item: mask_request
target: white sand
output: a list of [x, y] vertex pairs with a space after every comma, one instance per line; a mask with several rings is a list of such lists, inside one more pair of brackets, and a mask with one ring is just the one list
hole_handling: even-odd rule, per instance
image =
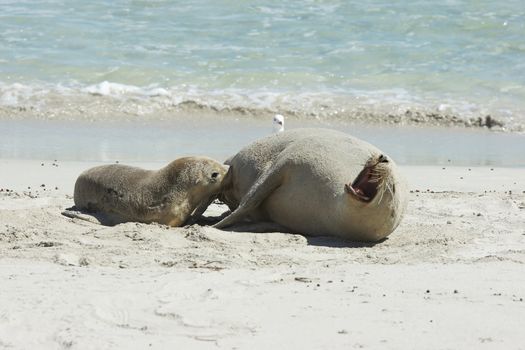
[[[129, 223], [110, 228], [63, 217], [60, 210], [72, 205], [72, 188], [78, 173], [95, 164], [54, 162], [0, 160], [0, 349], [145, 349], [229, 348], [246, 349], [294, 348], [323, 349], [373, 348], [402, 349], [525, 349], [525, 333], [521, 324], [525, 313], [525, 168], [403, 167], [412, 189], [408, 213], [401, 225], [386, 241], [375, 245], [356, 244], [325, 237], [315, 238], [279, 233], [258, 234], [243, 232], [227, 232], [200, 226], [172, 229], [161, 226]], [[214, 204], [206, 214], [218, 216], [225, 207]], [[163, 164], [139, 164], [144, 167], [157, 168]]]

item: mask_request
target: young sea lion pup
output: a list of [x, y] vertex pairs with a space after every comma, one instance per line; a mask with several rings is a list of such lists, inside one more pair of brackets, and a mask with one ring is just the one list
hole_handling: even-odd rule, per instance
[[99, 166], [89, 169], [81, 174], [76, 181], [74, 192], [75, 209], [92, 214], [87, 216], [72, 210], [67, 210], [62, 213], [67, 216], [92, 221], [108, 225], [131, 221], [146, 223], [156, 222], [174, 227], [184, 225], [190, 218], [195, 219], [203, 213], [208, 206], [218, 195], [227, 167], [211, 159], [203, 157], [186, 157], [175, 160], [160, 170], [145, 170], [140, 168], [117, 164]]
[[228, 161], [230, 168], [223, 183], [223, 190], [220, 197], [233, 211], [214, 227], [224, 228], [247, 219], [254, 223], [269, 222], [282, 226], [287, 231], [311, 235], [331, 235], [359, 241], [378, 241], [389, 235], [399, 224], [406, 208], [408, 196], [407, 185], [391, 158], [372, 145], [341, 132], [325, 129], [296, 129], [272, 135], [255, 142], [243, 149]]

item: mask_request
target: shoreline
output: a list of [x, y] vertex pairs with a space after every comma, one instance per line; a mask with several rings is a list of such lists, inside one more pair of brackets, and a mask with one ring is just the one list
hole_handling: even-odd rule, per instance
[[525, 132], [525, 112], [520, 100], [514, 101], [500, 97], [501, 104], [474, 96], [459, 96], [457, 101], [446, 95], [429, 97], [412, 96], [402, 89], [354, 90], [317, 90], [308, 91], [261, 87], [241, 88], [204, 89], [186, 85], [168, 87], [161, 84], [142, 86], [127, 85], [114, 82], [103, 81], [97, 84], [83, 86], [78, 83], [56, 83], [0, 83], [0, 120], [48, 120], [98, 122], [111, 120], [119, 122], [142, 122], [177, 121], [202, 118], [223, 119], [268, 120], [276, 114], [282, 114], [288, 119], [300, 122], [319, 121], [327, 123], [346, 123], [379, 126], [411, 126], [444, 127], [492, 130], [502, 132]]
[[24, 120], [47, 121], [80, 122], [133, 122], [137, 123], [171, 121], [176, 122], [189, 117], [194, 118], [240, 119], [269, 120], [276, 114], [284, 115], [288, 119], [303, 122], [319, 121], [327, 123], [337, 123], [360, 124], [383, 127], [388, 126], [411, 127], [431, 127], [452, 128], [472, 130], [486, 130], [509, 133], [525, 133], [525, 122], [521, 123], [514, 118], [499, 117], [487, 112], [482, 112], [469, 116], [464, 116], [460, 114], [424, 108], [395, 106], [380, 110], [367, 110], [367, 107], [360, 107], [348, 112], [346, 108], [336, 108], [332, 110], [317, 112], [313, 112], [306, 110], [246, 107], [242, 106], [222, 107], [211, 106], [193, 101], [186, 101], [176, 104], [162, 104], [152, 107], [141, 107], [140, 103], [130, 102], [126, 110], [122, 110], [123, 102], [119, 100], [112, 101], [106, 97], [102, 97], [109, 105], [101, 104], [97, 101], [91, 102], [83, 101], [88, 105], [96, 105], [86, 109], [80, 105], [76, 107], [65, 104], [44, 109], [34, 106], [0, 106], [0, 121], [19, 121]]
[[[309, 1], [305, 3], [268, 1], [184, 2], [156, 1], [69, 1], [4, 1], [0, 7], [0, 265], [0, 350], [199, 349], [342, 349], [496, 349], [525, 350], [525, 333], [522, 329], [525, 301], [525, 88], [524, 42], [525, 8], [522, 0], [490, 2]], [[395, 231], [378, 242], [356, 242], [337, 237], [281, 232], [254, 233], [267, 225], [241, 224], [221, 230], [212, 226], [229, 211], [228, 206], [215, 199], [195, 224], [180, 227], [132, 222], [106, 226], [61, 214], [74, 206], [74, 186], [79, 175], [92, 167], [116, 163], [157, 170], [184, 156], [206, 156], [222, 163], [253, 142], [276, 134], [276, 120], [285, 131], [303, 128], [324, 128], [340, 131], [376, 146], [408, 181], [408, 206]], [[373, 192], [376, 170], [360, 176], [351, 171], [332, 194], [344, 202], [348, 183], [368, 197]], [[314, 221], [328, 221], [323, 215], [343, 215], [353, 221], [374, 220], [381, 224], [381, 216], [363, 216], [338, 204], [332, 213], [310, 212]], [[313, 206], [317, 184], [302, 188], [301, 203], [310, 208], [329, 204], [331, 196]], [[298, 196], [278, 189], [280, 200], [293, 207]], [[150, 201], [148, 193], [133, 193], [129, 200]], [[166, 204], [165, 198], [146, 205], [153, 210]], [[107, 187], [108, 196], [127, 196]], [[332, 181], [322, 169], [319, 181]], [[303, 148], [324, 147], [315, 141]], [[353, 203], [365, 209], [375, 204]], [[400, 191], [393, 184], [387, 191]]]
[[[230, 118], [215, 119], [209, 116], [191, 119], [187, 118], [174, 121], [138, 122], [126, 122], [112, 121], [98, 122], [25, 120], [21, 121], [0, 121], [0, 133], [4, 136], [0, 146], [0, 159], [30, 159], [70, 161], [138, 162], [142, 161], [167, 162], [179, 157], [191, 155], [205, 155], [222, 162], [251, 142], [273, 133], [271, 119], [261, 120]], [[401, 165], [483, 166], [510, 167], [525, 167], [525, 154], [520, 150], [525, 149], [525, 134], [491, 132], [491, 131], [460, 128], [392, 126], [380, 126], [311, 120], [286, 119], [285, 128], [319, 127], [340, 130], [376, 145]]]

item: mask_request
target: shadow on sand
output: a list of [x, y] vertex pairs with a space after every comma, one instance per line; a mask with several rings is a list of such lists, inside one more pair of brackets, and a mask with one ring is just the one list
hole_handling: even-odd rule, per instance
[[[308, 245], [315, 246], [322, 246], [336, 248], [358, 248], [373, 247], [378, 244], [380, 244], [389, 238], [385, 238], [376, 242], [365, 242], [345, 240], [343, 238], [331, 236], [310, 236], [300, 233], [295, 233], [283, 226], [272, 222], [264, 222], [250, 223], [246, 222], [244, 223], [239, 223], [224, 229], [224, 231], [241, 232], [259, 233], [261, 234], [273, 232], [296, 234], [302, 235], [306, 238]], [[225, 215], [218, 217], [203, 217], [198, 220], [197, 224], [205, 226], [214, 224], [220, 221]]]
[[322, 246], [336, 248], [369, 248], [382, 243], [389, 238], [385, 238], [376, 242], [366, 242], [354, 241], [346, 240], [342, 238], [329, 236], [305, 236], [309, 245], [316, 246]]

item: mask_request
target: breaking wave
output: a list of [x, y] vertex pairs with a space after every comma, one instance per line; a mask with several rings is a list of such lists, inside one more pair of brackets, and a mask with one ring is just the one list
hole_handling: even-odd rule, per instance
[[103, 121], [108, 120], [166, 120], [178, 118], [190, 118], [200, 115], [223, 117], [265, 118], [277, 113], [296, 118], [333, 119], [351, 122], [390, 124], [485, 127], [499, 130], [524, 131], [523, 111], [506, 109], [496, 105], [483, 106], [479, 103], [426, 96], [413, 97], [403, 89], [374, 91], [290, 92], [284, 91], [225, 89], [214, 91], [186, 85], [167, 88], [154, 85], [141, 87], [104, 81], [98, 84], [82, 86], [73, 84], [69, 86], [40, 84], [30, 85], [16, 83], [0, 85], [0, 118], [9, 119], [25, 118]]

